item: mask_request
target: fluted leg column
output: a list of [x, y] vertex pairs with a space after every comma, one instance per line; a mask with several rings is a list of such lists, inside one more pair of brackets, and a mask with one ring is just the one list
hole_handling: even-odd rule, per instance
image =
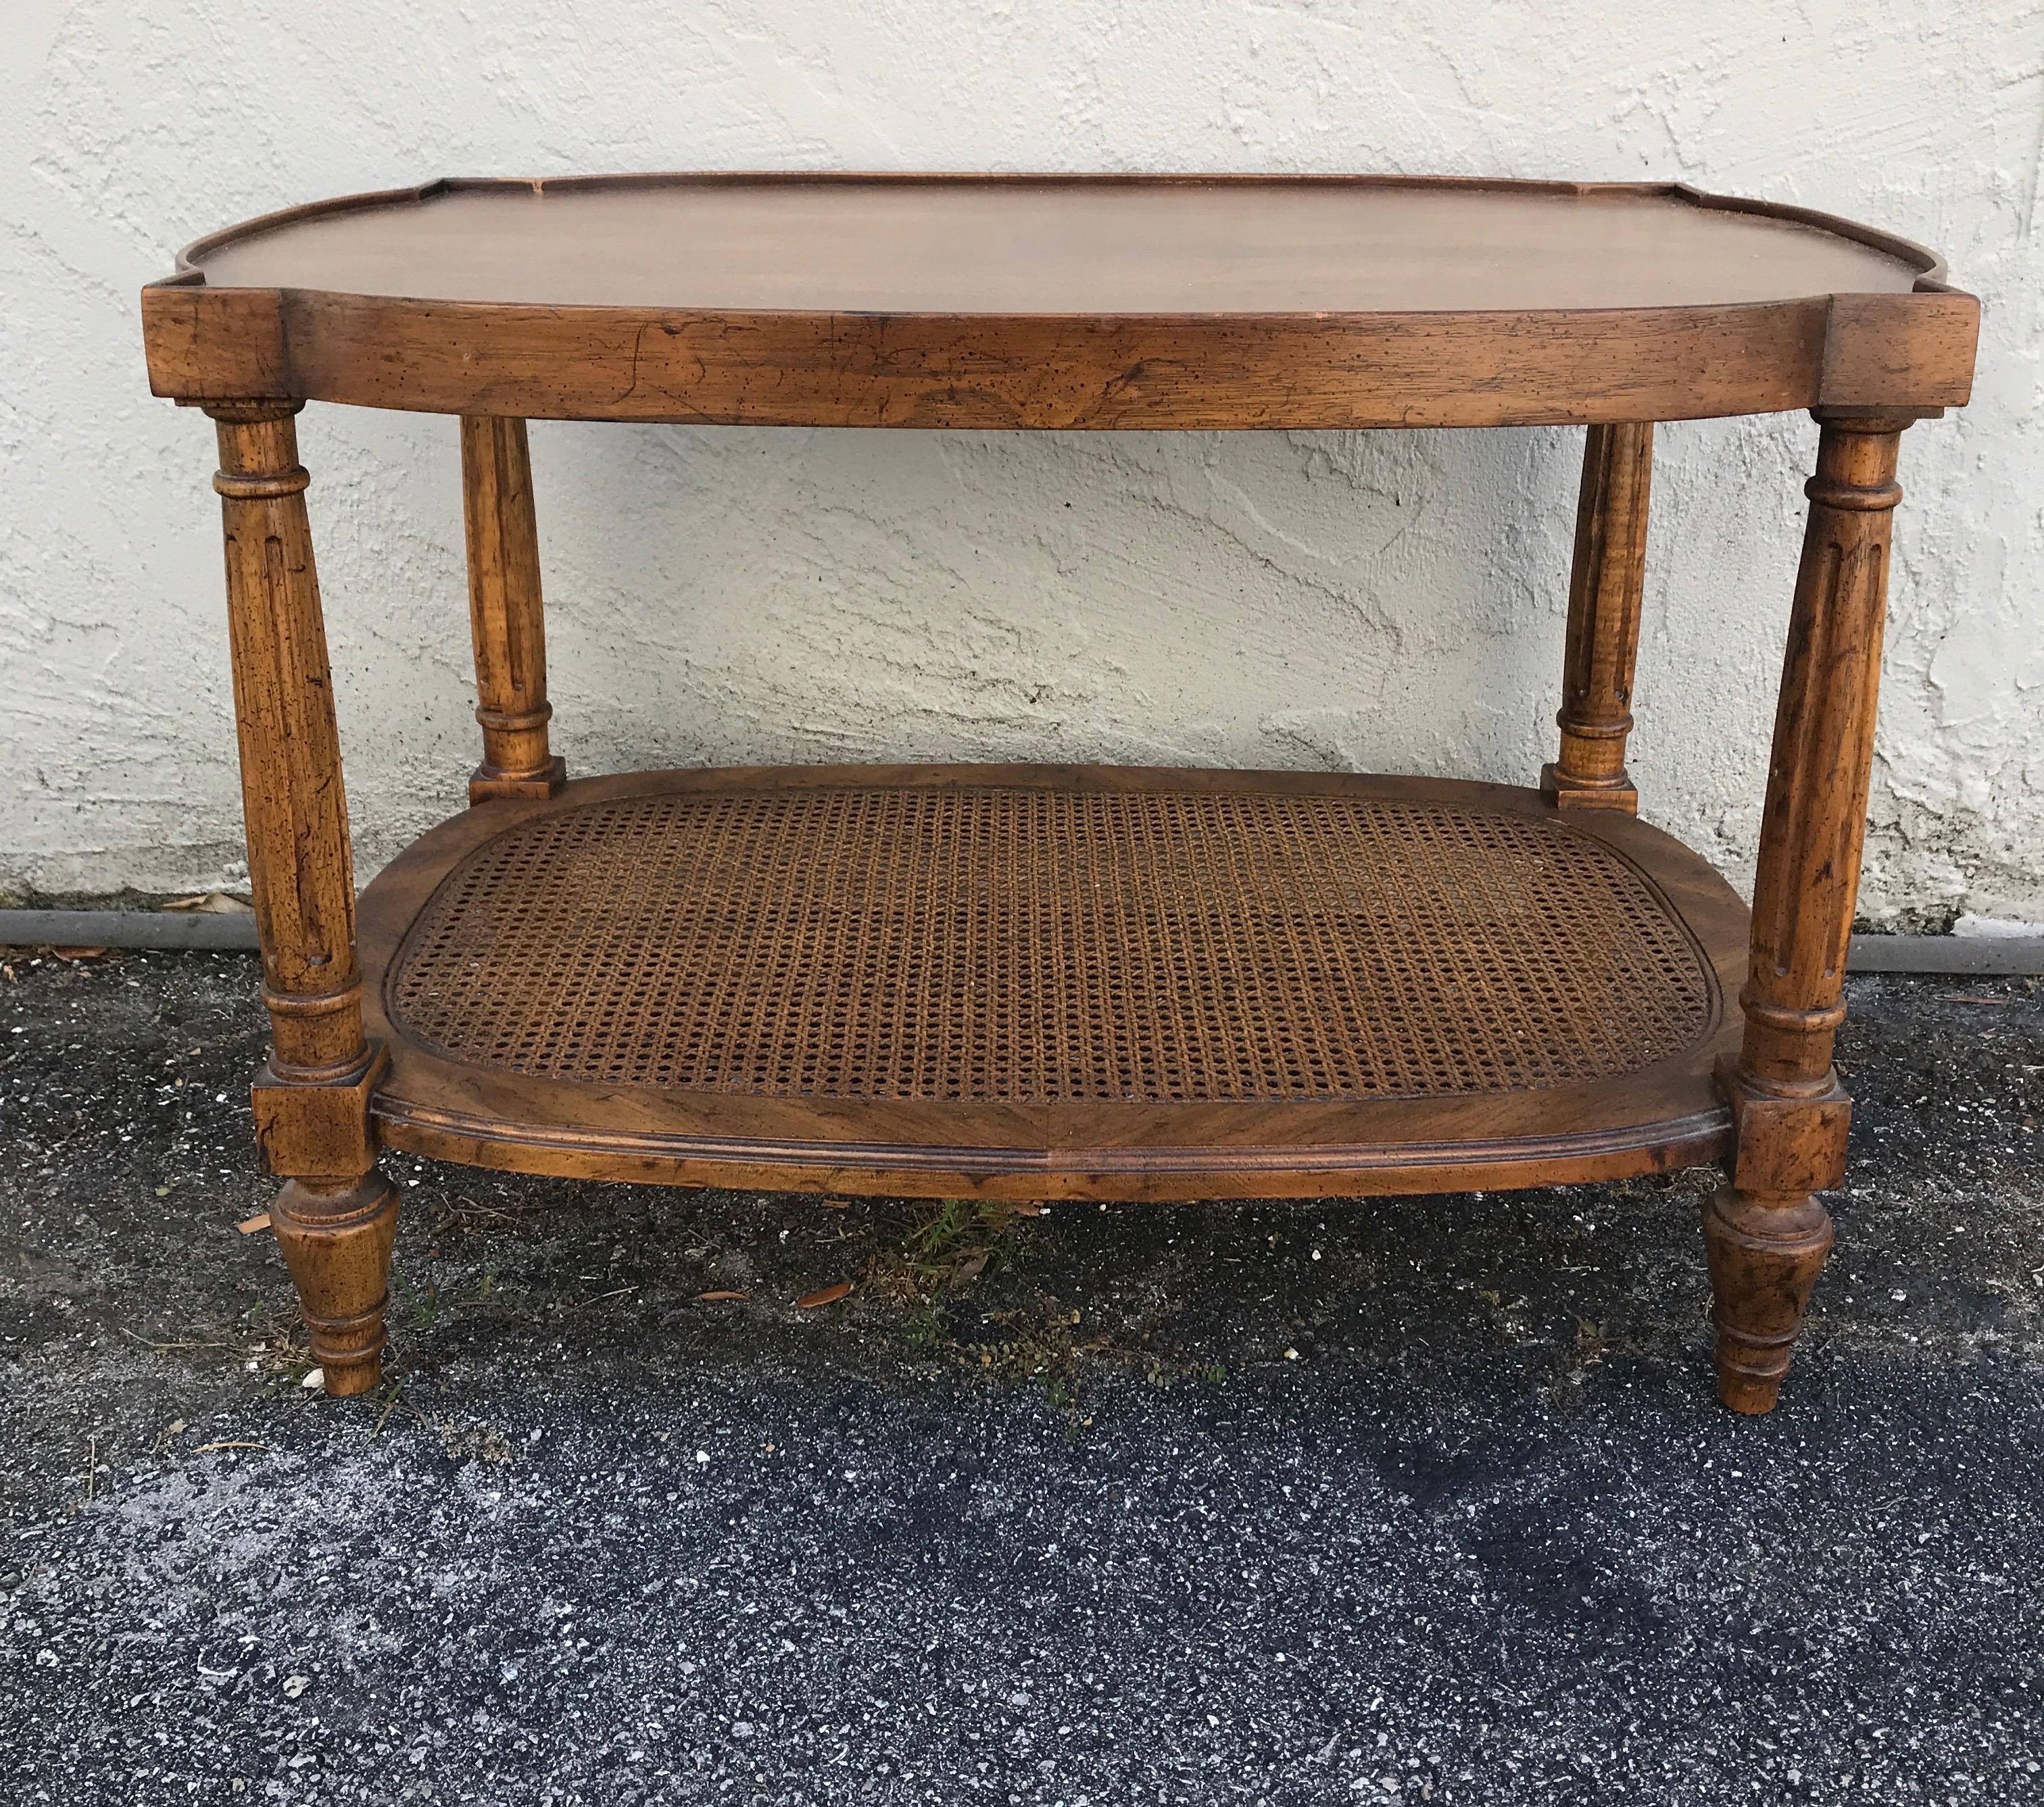
[[1654, 424], [1625, 423], [1589, 427], [1585, 447], [1571, 580], [1558, 759], [1543, 769], [1541, 788], [1561, 808], [1605, 808], [1636, 812], [1638, 794], [1626, 767], [1626, 744], [1634, 720], [1630, 708], [1639, 634], [1650, 489]]
[[384, 1056], [365, 1040], [355, 945], [352, 854], [324, 629], [294, 426], [298, 403], [249, 402], [209, 405], [217, 429], [232, 658], [251, 884], [263, 966], [263, 999], [272, 1019], [272, 1052], [253, 1089], [257, 1139], [268, 1167], [286, 1180], [271, 1210], [273, 1227], [301, 1296], [315, 1356], [333, 1394], [359, 1393], [375, 1386], [380, 1371], [387, 1274], [397, 1210], [396, 1189], [375, 1165], [376, 1138], [369, 1103]]
[[564, 762], [550, 754], [543, 605], [526, 425], [523, 419], [464, 416], [460, 424], [471, 611], [478, 700], [476, 716], [483, 730], [484, 757], [469, 783], [471, 804], [499, 796], [549, 796], [565, 783]]
[[1817, 472], [1805, 487], [1812, 505], [1793, 603], [1762, 824], [1741, 1054], [1719, 1072], [1734, 1111], [1737, 1141], [1731, 1183], [1706, 1207], [1704, 1226], [1712, 1271], [1720, 1398], [1735, 1410], [1764, 1413], [1773, 1406], [1814, 1283], [1832, 1245], [1831, 1220], [1812, 1194], [1842, 1182], [1850, 1105], [1831, 1065], [1861, 861], [1875, 722], [1892, 512], [1902, 493], [1895, 479], [1900, 433], [1914, 417], [1821, 412]]

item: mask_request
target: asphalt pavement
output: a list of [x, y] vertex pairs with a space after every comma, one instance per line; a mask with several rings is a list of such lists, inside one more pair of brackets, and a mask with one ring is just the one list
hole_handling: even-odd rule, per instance
[[1777, 1413], [1742, 1421], [1713, 1402], [1697, 1209], [1714, 1176], [1424, 1200], [1012, 1210], [560, 1184], [393, 1160], [405, 1189], [386, 1387], [355, 1401], [310, 1389], [290, 1287], [270, 1238], [235, 1227], [268, 1202], [251, 1152], [246, 1084], [263, 1046], [252, 961], [238, 954], [115, 954], [77, 962], [17, 954], [0, 977], [0, 1800], [15, 1801], [966, 1804], [2044, 1802], [2044, 990], [2024, 980], [1857, 978], [1840, 1060], [1858, 1100], [1851, 1186], [1832, 1201], [1840, 1241]]

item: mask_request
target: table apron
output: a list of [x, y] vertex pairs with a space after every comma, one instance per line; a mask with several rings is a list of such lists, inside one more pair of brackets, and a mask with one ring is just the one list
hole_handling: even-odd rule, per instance
[[1936, 410], [1968, 399], [1978, 303], [1949, 290], [1672, 309], [1291, 315], [1094, 317], [701, 312], [642, 308], [518, 306], [212, 287], [176, 279], [144, 291], [152, 388], [185, 401], [279, 397], [428, 412], [694, 424], [977, 429], [1339, 429], [1585, 424], [1724, 416], [1827, 405]]

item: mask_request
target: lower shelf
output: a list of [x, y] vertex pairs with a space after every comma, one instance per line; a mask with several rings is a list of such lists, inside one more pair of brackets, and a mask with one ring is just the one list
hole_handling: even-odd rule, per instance
[[1535, 792], [1472, 784], [1316, 773], [967, 766], [796, 768], [636, 774], [574, 782], [551, 800], [490, 801], [431, 831], [378, 876], [362, 900], [359, 930], [371, 1027], [393, 1057], [375, 1104], [386, 1142], [401, 1149], [516, 1171], [621, 1180], [851, 1192], [1101, 1199], [1304, 1195], [1501, 1187], [1629, 1176], [1716, 1157], [1728, 1148], [1731, 1123], [1709, 1077], [1716, 1056], [1733, 1051], [1748, 931], [1744, 905], [1696, 854], [1627, 815], [1557, 812]]

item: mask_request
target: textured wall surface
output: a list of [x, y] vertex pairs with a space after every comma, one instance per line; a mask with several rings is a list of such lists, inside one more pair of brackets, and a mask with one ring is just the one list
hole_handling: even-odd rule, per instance
[[[934, 0], [720, 0], [420, 7], [399, 0], [13, 0], [0, 75], [0, 892], [45, 895], [192, 887], [233, 877], [240, 838], [209, 423], [147, 395], [135, 292], [199, 232], [288, 202], [451, 174], [557, 174], [640, 167], [1402, 171], [1671, 179], [1847, 213], [1936, 246], [1988, 307], [1974, 406], [1908, 434], [1862, 915], [1912, 927], [1973, 915], [2044, 920], [2044, 259], [2038, 207], [2044, 138], [2044, 12], [2031, 0], [1778, 0], [1677, 10], [1595, 0], [1547, 4], [1075, 0], [959, 6]], [[581, 773], [652, 763], [981, 756], [1404, 769], [1529, 782], [1551, 747], [1579, 433], [986, 436], [536, 425], [532, 435], [548, 588], [557, 746]], [[1749, 873], [1813, 425], [1799, 416], [1662, 429], [1634, 758], [1648, 815], [1708, 851], [1742, 884]], [[302, 419], [363, 872], [459, 802], [472, 762], [455, 435], [450, 421], [314, 408]]]

